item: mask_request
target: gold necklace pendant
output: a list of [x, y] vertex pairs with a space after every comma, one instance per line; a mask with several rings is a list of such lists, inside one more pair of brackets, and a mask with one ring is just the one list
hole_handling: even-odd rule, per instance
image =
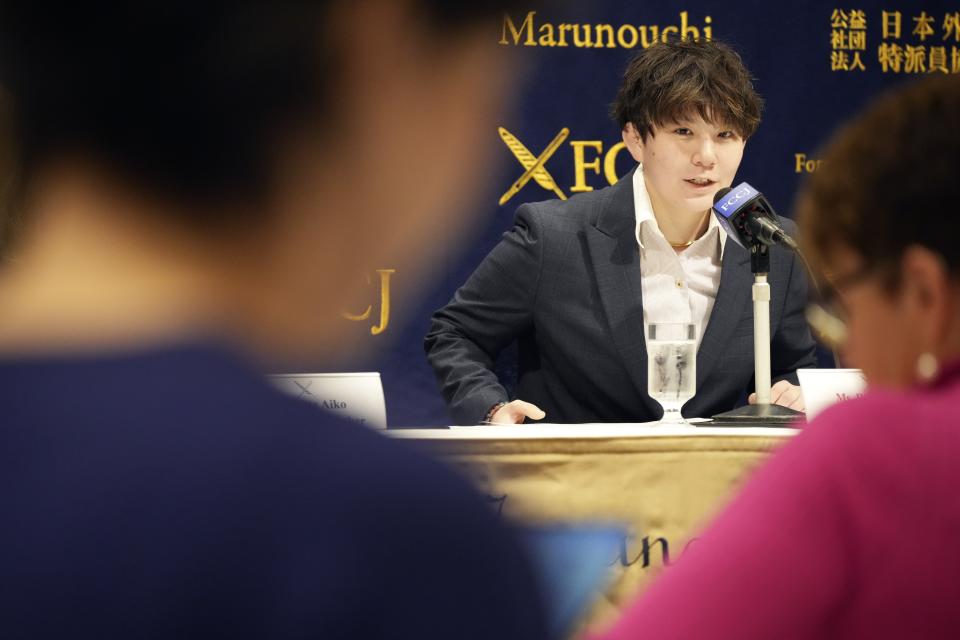
[[691, 241], [684, 243], [678, 244], [670, 243], [671, 247], [674, 249], [684, 249], [690, 247], [695, 241], [696, 240], [691, 240]]

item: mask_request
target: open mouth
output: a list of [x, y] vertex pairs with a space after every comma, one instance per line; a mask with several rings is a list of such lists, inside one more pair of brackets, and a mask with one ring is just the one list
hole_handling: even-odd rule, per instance
[[685, 182], [697, 187], [708, 187], [716, 184], [716, 181], [704, 178], [695, 178], [691, 179], [685, 179]]

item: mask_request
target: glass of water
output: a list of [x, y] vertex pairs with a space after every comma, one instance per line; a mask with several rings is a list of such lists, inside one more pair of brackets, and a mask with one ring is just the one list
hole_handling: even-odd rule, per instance
[[682, 405], [696, 394], [696, 325], [691, 323], [652, 323], [647, 325], [648, 373], [648, 394], [664, 408], [663, 423], [688, 424], [680, 412]]

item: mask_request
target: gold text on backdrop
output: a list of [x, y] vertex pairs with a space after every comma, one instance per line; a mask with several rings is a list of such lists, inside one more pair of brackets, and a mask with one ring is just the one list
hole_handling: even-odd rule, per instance
[[672, 25], [594, 24], [536, 22], [537, 11], [529, 11], [519, 25], [509, 14], [505, 14], [499, 44], [503, 45], [524, 46], [592, 48], [622, 48], [631, 49], [639, 46], [646, 48], [659, 41], [666, 41], [673, 36], [688, 39], [712, 39], [712, 16], [704, 16], [702, 29], [690, 23], [688, 11], [679, 12], [679, 24]]
[[[370, 332], [374, 336], [379, 335], [386, 331], [389, 325], [390, 313], [390, 283], [391, 275], [395, 273], [396, 269], [378, 269], [380, 289], [379, 295], [380, 313], [379, 324], [371, 327]], [[342, 316], [348, 320], [358, 322], [367, 321], [371, 316], [374, 305], [370, 304], [363, 313], [355, 314], [343, 311]], [[368, 274], [366, 281], [368, 287], [372, 285], [371, 279]]]

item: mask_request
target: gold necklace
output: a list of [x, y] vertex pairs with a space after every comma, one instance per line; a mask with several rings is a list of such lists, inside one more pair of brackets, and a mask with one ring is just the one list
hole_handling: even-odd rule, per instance
[[695, 241], [696, 240], [691, 240], [691, 241], [684, 243], [679, 244], [675, 244], [671, 242], [670, 244], [673, 249], [684, 249], [690, 247]]

